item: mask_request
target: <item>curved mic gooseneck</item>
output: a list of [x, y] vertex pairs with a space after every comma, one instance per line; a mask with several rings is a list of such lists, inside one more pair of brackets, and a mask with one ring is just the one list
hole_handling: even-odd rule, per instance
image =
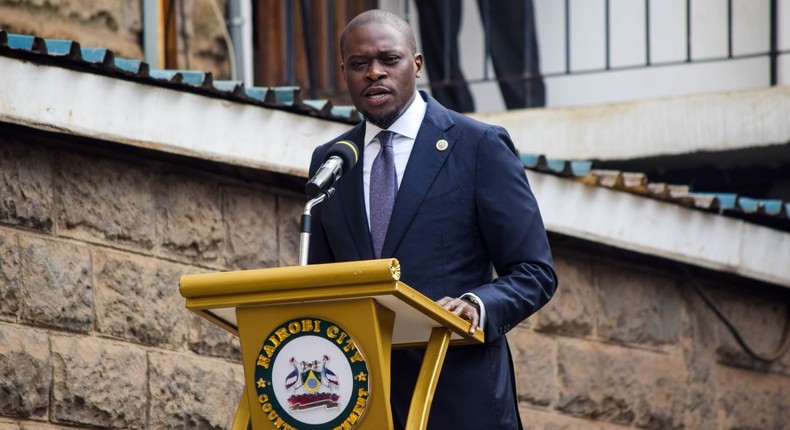
[[352, 142], [343, 140], [335, 143], [327, 152], [325, 161], [305, 186], [305, 192], [310, 199], [306, 204], [300, 222], [299, 266], [304, 266], [308, 264], [309, 245], [311, 225], [311, 212], [313, 207], [334, 195], [335, 191], [334, 184], [358, 162], [358, 151], [356, 145]]

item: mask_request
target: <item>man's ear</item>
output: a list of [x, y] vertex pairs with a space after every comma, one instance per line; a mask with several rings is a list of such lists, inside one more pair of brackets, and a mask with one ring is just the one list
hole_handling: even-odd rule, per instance
[[344, 78], [345, 78], [345, 69], [343, 61], [342, 63], [341, 61], [340, 66], [341, 72]]
[[415, 70], [415, 74], [418, 78], [419, 77], [422, 71], [423, 67], [423, 57], [421, 53], [416, 53], [414, 56]]

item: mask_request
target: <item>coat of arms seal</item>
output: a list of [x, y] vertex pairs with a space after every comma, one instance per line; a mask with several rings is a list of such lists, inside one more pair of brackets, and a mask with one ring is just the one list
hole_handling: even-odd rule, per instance
[[361, 419], [368, 403], [369, 391], [369, 374], [366, 361], [358, 346], [349, 333], [335, 323], [318, 318], [305, 317], [291, 320], [280, 325], [265, 338], [255, 367], [254, 382], [261, 410], [276, 428], [321, 429], [349, 429], [355, 427]]

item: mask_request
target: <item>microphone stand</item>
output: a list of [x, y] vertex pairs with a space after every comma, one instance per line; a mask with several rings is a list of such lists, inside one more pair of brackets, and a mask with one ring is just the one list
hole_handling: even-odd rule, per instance
[[313, 207], [334, 195], [335, 190], [334, 187], [330, 187], [318, 196], [308, 201], [305, 206], [301, 217], [300, 226], [299, 265], [304, 266], [308, 265], [309, 242], [311, 231], [311, 212]]

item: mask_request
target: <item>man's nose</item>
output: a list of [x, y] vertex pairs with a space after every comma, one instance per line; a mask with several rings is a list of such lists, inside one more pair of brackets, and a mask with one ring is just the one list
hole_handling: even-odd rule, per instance
[[367, 71], [367, 78], [373, 81], [379, 80], [383, 78], [387, 75], [385, 70], [382, 65], [379, 61], [373, 60], [370, 64]]

